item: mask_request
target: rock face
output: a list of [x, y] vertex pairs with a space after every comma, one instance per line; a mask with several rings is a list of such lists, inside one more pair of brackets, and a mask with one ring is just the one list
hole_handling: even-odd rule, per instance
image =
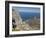
[[12, 10], [12, 21], [14, 18], [15, 23], [14, 21], [14, 27], [16, 25], [17, 30], [19, 28], [20, 28], [21, 25], [20, 25], [22, 22], [22, 20], [18, 12], [19, 11], [14, 10], [13, 12]]

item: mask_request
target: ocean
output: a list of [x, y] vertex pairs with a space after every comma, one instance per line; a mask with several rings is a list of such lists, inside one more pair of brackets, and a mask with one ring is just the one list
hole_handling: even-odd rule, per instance
[[21, 12], [20, 15], [23, 21], [30, 19], [34, 19], [32, 18], [36, 17], [40, 18], [40, 13], [26, 13], [28, 12], [24, 13], [26, 12]]

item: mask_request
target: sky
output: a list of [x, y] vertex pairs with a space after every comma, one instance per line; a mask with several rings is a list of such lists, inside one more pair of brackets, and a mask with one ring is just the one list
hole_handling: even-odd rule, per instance
[[16, 10], [20, 12], [31, 13], [40, 13], [40, 8], [30, 7], [13, 7], [14, 10]]

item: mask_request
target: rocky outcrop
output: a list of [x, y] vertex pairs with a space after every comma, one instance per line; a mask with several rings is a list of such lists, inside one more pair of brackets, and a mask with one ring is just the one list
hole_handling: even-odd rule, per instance
[[[15, 27], [15, 24], [17, 29], [21, 27], [22, 20], [20, 16], [18, 11], [14, 10], [13, 12], [12, 10], [12, 20], [14, 19], [15, 20], [14, 25]], [[12, 22], [12, 23], [13, 23], [14, 22]]]

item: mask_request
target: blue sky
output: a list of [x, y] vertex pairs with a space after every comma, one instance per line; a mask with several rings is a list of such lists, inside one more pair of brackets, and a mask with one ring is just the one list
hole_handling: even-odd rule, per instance
[[40, 8], [37, 8], [33, 7], [35, 8], [31, 7], [13, 7], [14, 11], [15, 9], [20, 12], [31, 13], [40, 13]]

